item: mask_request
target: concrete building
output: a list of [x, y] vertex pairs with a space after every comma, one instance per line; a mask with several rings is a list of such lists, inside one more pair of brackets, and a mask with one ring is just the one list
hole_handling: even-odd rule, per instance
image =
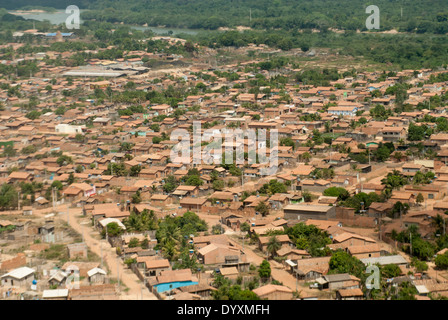
[[55, 126], [55, 132], [65, 134], [81, 134], [86, 127], [85, 126], [85, 125], [78, 126], [67, 124], [59, 124]]
[[285, 286], [279, 285], [267, 284], [269, 285], [262, 286], [255, 289], [253, 289], [253, 291], [260, 299], [265, 300], [263, 299], [272, 300], [292, 300], [293, 298], [293, 290]]
[[90, 270], [87, 273], [90, 285], [91, 284], [104, 284], [105, 282], [106, 276], [107, 274], [103, 269], [99, 268], [94, 268]]
[[74, 243], [76, 244], [71, 244], [67, 245], [68, 254], [70, 259], [78, 257], [85, 258], [87, 258], [88, 254], [87, 246], [86, 243]]
[[11, 287], [17, 287], [26, 288], [29, 284], [30, 286], [32, 282], [35, 278], [34, 273], [35, 275], [35, 270], [27, 267], [23, 267], [12, 270], [11, 272], [10, 272], [0, 277], [2, 286]]
[[284, 207], [284, 218], [288, 220], [294, 219], [303, 220], [311, 219], [326, 220], [336, 217], [336, 207], [332, 206], [324, 205], [319, 205], [297, 204], [291, 204], [293, 205], [288, 205]]

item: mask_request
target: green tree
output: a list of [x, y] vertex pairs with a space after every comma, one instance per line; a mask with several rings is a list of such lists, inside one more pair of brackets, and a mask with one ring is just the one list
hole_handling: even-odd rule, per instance
[[428, 270], [428, 264], [424, 261], [422, 261], [414, 257], [411, 262], [411, 266], [413, 266], [415, 267], [417, 272], [424, 272]]
[[186, 178], [185, 184], [189, 186], [200, 186], [204, 183], [203, 182], [199, 175], [191, 175]]
[[274, 235], [270, 237], [268, 242], [267, 245], [267, 251], [270, 256], [273, 257], [276, 255], [277, 251], [281, 248], [281, 244], [280, 242], [275, 235]]
[[134, 258], [129, 258], [125, 260], [124, 259], [124, 263], [129, 267], [133, 264], [137, 263], [137, 260]]
[[224, 188], [224, 181], [222, 180], [215, 180], [214, 182], [213, 180], [212, 186], [215, 191], [222, 191]]
[[387, 264], [381, 268], [381, 273], [382, 277], [387, 278], [393, 278], [399, 276], [401, 273], [401, 269], [395, 264]]
[[178, 185], [178, 183], [176, 179], [173, 175], [169, 175], [164, 179], [164, 183], [162, 188], [164, 192], [170, 193], [176, 189]]
[[259, 213], [264, 217], [268, 215], [270, 211], [270, 210], [268, 206], [265, 202], [259, 202], [255, 208], [255, 211]]
[[123, 230], [116, 222], [112, 222], [108, 224], [107, 224], [106, 228], [104, 231], [104, 236], [107, 232], [108, 237], [116, 237], [120, 236], [123, 232]]
[[12, 157], [16, 156], [17, 152], [16, 151], [13, 147], [14, 146], [7, 144], [4, 148], [2, 156], [5, 157]]
[[425, 141], [428, 135], [427, 133], [428, 127], [425, 125], [415, 125], [412, 121], [409, 125], [408, 130], [408, 137], [407, 137], [409, 141]]
[[35, 110], [31, 111], [25, 115], [28, 119], [33, 120], [34, 120], [39, 118], [41, 114], [39, 111]]
[[444, 254], [441, 254], [437, 255], [434, 261], [436, 266], [439, 270], [444, 270], [448, 269], [448, 255], [446, 251]]
[[212, 234], [216, 235], [223, 234], [225, 231], [223, 227], [222, 228], [221, 224], [217, 224], [212, 227]]
[[304, 152], [301, 157], [302, 159], [305, 163], [306, 164], [308, 164], [311, 159], [311, 154], [308, 152]]
[[58, 157], [56, 161], [57, 162], [59, 166], [68, 165], [66, 164], [71, 164], [73, 163], [73, 159], [69, 156], [65, 155], [62, 155]]
[[72, 173], [70, 173], [68, 178], [67, 180], [67, 184], [70, 185], [74, 183], [75, 179], [74, 174]]
[[141, 170], [141, 166], [139, 165], [135, 165], [130, 168], [130, 173], [129, 171], [130, 176], [136, 177], [137, 176], [138, 176]]
[[139, 246], [139, 240], [136, 238], [131, 238], [128, 245], [129, 248], [134, 248]]
[[14, 187], [11, 185], [5, 183], [1, 186], [0, 191], [0, 208], [4, 210], [5, 209], [15, 207], [18, 205], [18, 195]]
[[350, 195], [348, 191], [344, 188], [340, 187], [331, 187], [324, 190], [323, 195], [326, 196], [336, 197], [339, 199], [337, 200], [343, 201], [350, 197]]
[[132, 196], [131, 201], [132, 203], [136, 204], [141, 203], [142, 200], [141, 197], [140, 191], [138, 191]]
[[419, 293], [418, 292], [416, 288], [410, 283], [408, 282], [404, 282], [399, 285], [398, 292], [398, 293], [390, 298], [393, 300], [416, 300], [415, 295]]
[[83, 143], [85, 140], [85, 136], [82, 134], [78, 134], [80, 133], [76, 134], [75, 139], [76, 142], [79, 143]]
[[365, 266], [360, 260], [346, 252], [341, 250], [336, 250], [338, 251], [334, 252], [329, 262], [329, 274], [348, 273], [355, 276], [359, 278], [363, 281], [366, 277], [365, 276]]
[[416, 198], [416, 203], [419, 204], [423, 203], [424, 202], [424, 198], [422, 194], [423, 193], [418, 193], [417, 197]]
[[271, 268], [270, 264], [267, 260], [263, 260], [258, 269], [258, 273], [261, 279], [262, 279], [266, 280], [270, 278], [271, 274]]

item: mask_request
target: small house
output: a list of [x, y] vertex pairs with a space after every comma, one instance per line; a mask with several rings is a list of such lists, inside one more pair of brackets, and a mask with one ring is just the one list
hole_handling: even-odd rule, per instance
[[105, 282], [106, 277], [107, 273], [102, 269], [97, 267], [92, 269], [87, 272], [88, 278], [90, 284], [104, 284]]

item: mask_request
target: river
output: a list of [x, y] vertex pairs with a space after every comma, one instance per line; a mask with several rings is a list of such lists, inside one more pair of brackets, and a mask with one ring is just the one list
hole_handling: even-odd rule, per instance
[[[65, 22], [70, 15], [63, 10], [59, 10], [54, 12], [32, 12], [28, 13], [20, 11], [7, 11], [11, 14], [23, 17], [25, 19], [33, 19], [38, 21], [42, 21], [47, 20], [52, 24], [58, 25]], [[147, 30], [152, 30], [156, 34], [160, 35], [164, 34], [164, 35], [171, 31], [175, 35], [184, 33], [185, 34], [195, 35], [201, 31], [191, 29], [171, 28], [155, 27], [135, 26], [131, 26], [131, 28], [142, 31]], [[82, 17], [82, 10], [80, 10]], [[81, 21], [82, 24], [82, 18]]]

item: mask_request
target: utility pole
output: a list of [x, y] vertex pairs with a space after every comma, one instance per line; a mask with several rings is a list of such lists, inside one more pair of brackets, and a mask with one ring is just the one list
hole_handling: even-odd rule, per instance
[[446, 226], [445, 217], [443, 217], [443, 235], [447, 234], [446, 233]]
[[69, 206], [67, 203], [67, 224], [69, 224]]
[[18, 191], [18, 211], [20, 211], [20, 191]]
[[382, 240], [381, 229], [382, 215], [382, 213], [380, 213], [379, 228], [379, 237], [380, 241]]
[[296, 271], [296, 293], [298, 290], [298, 274]]
[[120, 290], [120, 283], [119, 268], [119, 258], [117, 255], [117, 275], [118, 287], [119, 292]]
[[410, 251], [412, 257], [412, 234], [410, 231]]
[[103, 250], [102, 243], [100, 240], [100, 250], [101, 254], [100, 252], [101, 258], [101, 268], [103, 268]]

